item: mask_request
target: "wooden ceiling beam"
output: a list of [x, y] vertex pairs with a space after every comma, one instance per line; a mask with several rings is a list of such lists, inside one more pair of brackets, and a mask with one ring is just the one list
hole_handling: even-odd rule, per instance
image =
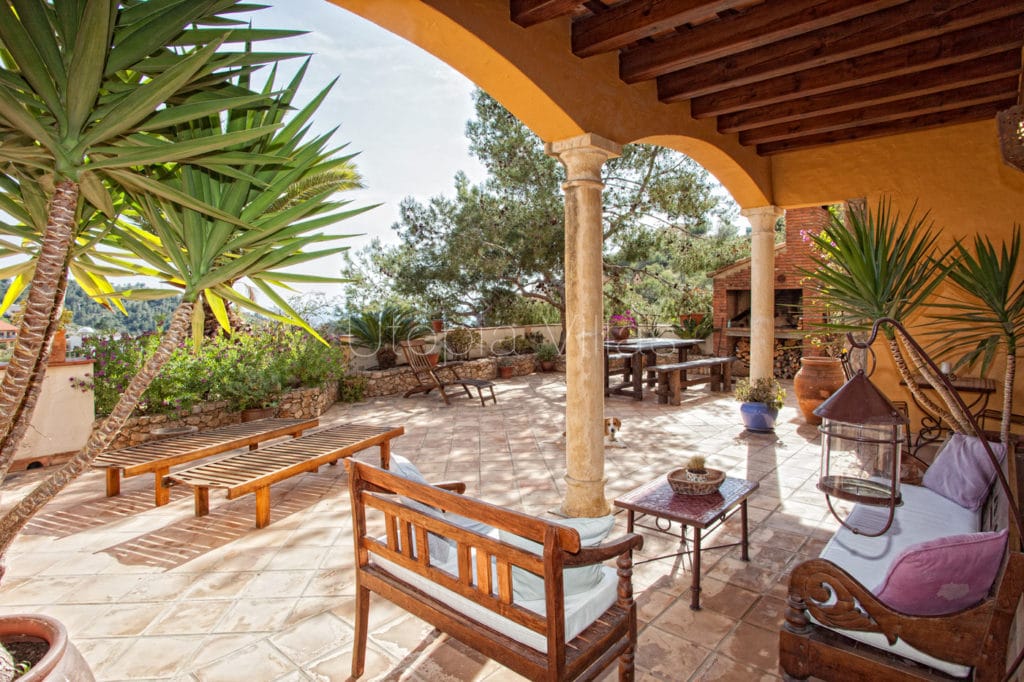
[[572, 50], [578, 57], [587, 57], [622, 48], [638, 40], [674, 29], [685, 24], [708, 17], [723, 11], [748, 4], [750, 0], [631, 0], [613, 6], [606, 11], [576, 20], [572, 29]]
[[1016, 48], [1020, 50], [1024, 28], [1024, 14], [1007, 19], [996, 21], [968, 30], [941, 36], [811, 69], [691, 99], [691, 114], [697, 118], [720, 115], [857, 86], [995, 54]]
[[512, 21], [524, 28], [532, 26], [554, 18], [571, 14], [583, 4], [583, 0], [510, 0], [510, 14]]
[[946, 5], [941, 12], [931, 0], [915, 0], [906, 4], [808, 34], [785, 40], [757, 50], [751, 50], [712, 62], [674, 72], [658, 78], [659, 96], [666, 102], [681, 101], [893, 48], [957, 31], [969, 31], [974, 27], [1023, 13], [1022, 5], [1002, 0], [960, 0]]
[[870, 105], [876, 105], [900, 100], [910, 96], [923, 96], [955, 87], [965, 87], [1019, 74], [1021, 69], [1021, 50], [1013, 49], [1001, 53], [951, 66], [944, 66], [901, 77], [875, 82], [869, 84], [723, 115], [718, 118], [718, 131], [724, 133], [734, 133], [756, 128], [851, 110]]
[[819, 134], [783, 141], [758, 145], [757, 152], [762, 155], [768, 155], [876, 137], [915, 132], [930, 128], [961, 124], [994, 117], [996, 113], [1016, 103], [1015, 97], [993, 103], [976, 105], [962, 109], [931, 114], [905, 119], [899, 121]]
[[908, 118], [961, 109], [972, 106], [1004, 101], [1015, 96], [1017, 88], [1017, 77], [1009, 77], [963, 88], [953, 89], [924, 96], [913, 97], [847, 112], [838, 113], [744, 131], [739, 136], [740, 143], [747, 146], [775, 142], [835, 131], [897, 121]]
[[620, 60], [620, 76], [626, 83], [635, 83], [736, 53], [760, 47], [797, 35], [814, 31], [889, 7], [901, 4], [908, 0], [787, 0], [783, 2], [768, 2], [715, 22], [681, 30], [677, 34], [659, 39], [653, 43], [632, 48], [622, 53]]

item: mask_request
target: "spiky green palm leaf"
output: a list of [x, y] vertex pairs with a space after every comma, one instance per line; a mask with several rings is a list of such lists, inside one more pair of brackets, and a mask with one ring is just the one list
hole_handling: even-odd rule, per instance
[[[821, 232], [810, 237], [817, 252], [812, 255], [816, 269], [803, 272], [836, 317], [826, 327], [834, 331], [861, 331], [869, 329], [874, 320], [885, 317], [905, 323], [922, 309], [940, 282], [939, 276], [950, 250], [938, 253], [938, 232], [925, 214], [917, 218], [915, 205], [904, 218], [892, 205], [891, 200], [880, 199], [875, 210], [850, 210], [843, 216], [833, 214]], [[911, 370], [893, 330], [884, 328], [889, 348], [901, 377], [922, 406], [963, 430], [967, 428], [964, 416], [957, 413], [955, 406], [945, 409], [931, 400], [918, 384], [915, 372]], [[941, 386], [936, 388], [948, 406], [954, 403]], [[920, 366], [920, 358], [910, 356], [911, 362]]]
[[[181, 121], [196, 116], [214, 116], [230, 107], [256, 108], [267, 94], [252, 92], [230, 80], [281, 58], [281, 54], [220, 51], [222, 45], [281, 37], [281, 33], [253, 31], [229, 15], [253, 8], [235, 0], [84, 0], [52, 3], [41, 0], [8, 0], [0, 5], [0, 157], [9, 176], [15, 169], [36, 179], [48, 195], [45, 228], [13, 355], [0, 387], [0, 443], [10, 431], [17, 405], [24, 399], [32, 373], [48, 343], [59, 290], [75, 240], [73, 228], [82, 198], [112, 217], [115, 209], [109, 190], [112, 186], [155, 195], [228, 220], [235, 219], [181, 191], [162, 185], [148, 173], [147, 166], [171, 162], [190, 163], [221, 152], [226, 144], [209, 138], [178, 140], [173, 135]], [[230, 140], [240, 144], [271, 132], [252, 128], [234, 133]], [[9, 447], [0, 453], [0, 473], [13, 454]], [[243, 162], [220, 158], [221, 166]]]
[[[937, 306], [946, 312], [932, 316], [940, 323], [940, 329], [929, 333], [941, 336], [947, 351], [962, 353], [957, 366], [970, 366], [980, 362], [981, 374], [987, 374], [998, 353], [1002, 352], [1005, 363], [1001, 437], [1004, 442], [1008, 441], [1012, 411], [1017, 347], [1024, 334], [1024, 276], [1019, 265], [1022, 242], [1020, 225], [1014, 227], [1010, 241], [998, 247], [983, 235], [975, 236], [972, 249], [958, 241], [948, 271], [948, 278], [957, 286], [959, 297], [943, 296]], [[948, 333], [955, 328], [956, 334]]]

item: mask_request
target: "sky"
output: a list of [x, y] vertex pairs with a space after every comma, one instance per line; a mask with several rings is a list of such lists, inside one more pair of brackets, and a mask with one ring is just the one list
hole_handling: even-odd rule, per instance
[[[310, 31], [308, 35], [280, 42], [281, 49], [313, 53], [301, 91], [308, 100], [335, 77], [340, 79], [319, 109], [313, 126], [319, 133], [338, 127], [333, 139], [337, 144], [348, 143], [345, 153], [360, 152], [355, 161], [367, 188], [344, 194], [353, 207], [380, 203], [379, 207], [337, 225], [338, 232], [362, 234], [348, 243], [354, 250], [367, 244], [374, 235], [392, 243], [397, 241], [390, 227], [397, 221], [399, 202], [409, 195], [421, 200], [452, 192], [455, 173], [461, 170], [478, 183], [486, 174], [481, 164], [470, 156], [463, 129], [473, 114], [471, 95], [474, 85], [452, 68], [411, 43], [324, 0], [273, 0], [272, 7], [253, 14], [255, 28], [286, 28]], [[337, 275], [340, 263], [336, 258], [316, 265], [318, 274]], [[337, 293], [341, 287], [318, 285], [306, 289]]]

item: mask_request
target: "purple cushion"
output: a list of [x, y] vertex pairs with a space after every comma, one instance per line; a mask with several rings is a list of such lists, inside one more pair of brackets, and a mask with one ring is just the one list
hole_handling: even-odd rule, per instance
[[892, 563], [883, 581], [873, 591], [880, 600], [891, 608], [909, 615], [930, 616], [949, 614], [975, 605], [987, 596], [996, 577], [1007, 541], [1008, 530], [996, 532], [983, 532], [949, 536], [912, 545], [901, 552]]
[[[953, 434], [924, 474], [922, 485], [968, 509], [977, 510], [982, 506], [996, 475], [995, 471], [980, 439], [962, 434]], [[1006, 449], [1005, 445], [997, 443], [989, 443], [1000, 463], [1005, 459]]]

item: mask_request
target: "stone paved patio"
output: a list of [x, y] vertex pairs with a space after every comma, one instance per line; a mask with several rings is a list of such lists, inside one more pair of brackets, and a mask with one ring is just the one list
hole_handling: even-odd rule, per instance
[[[175, 488], [170, 505], [153, 509], [150, 477], [127, 478], [120, 498], [104, 498], [103, 472], [90, 472], [74, 483], [36, 518], [12, 547], [0, 598], [2, 612], [42, 612], [61, 619], [101, 680], [345, 680], [349, 675], [354, 599], [351, 523], [344, 467], [338, 465], [273, 486], [272, 525], [255, 530], [253, 496], [230, 502], [214, 491], [209, 517], [194, 519], [190, 492]], [[816, 555], [835, 526], [814, 486], [818, 466], [817, 433], [803, 422], [792, 403], [783, 409], [775, 436], [744, 433], [732, 397], [691, 388], [678, 408], [612, 396], [606, 402], [606, 413], [622, 418], [625, 449], [606, 449], [610, 499], [701, 453], [732, 475], [760, 480], [761, 488], [750, 500], [751, 563], [740, 562], [738, 548], [704, 554], [703, 611], [689, 610], [689, 560], [667, 559], [638, 566], [634, 579], [641, 623], [638, 680], [730, 680], [777, 679], [777, 628], [782, 618], [787, 571], [796, 563]], [[394, 451], [413, 459], [429, 478], [466, 480], [469, 494], [539, 515], [558, 506], [563, 491], [564, 447], [558, 442], [564, 427], [565, 375], [550, 373], [497, 382], [498, 406], [460, 399], [447, 409], [436, 395], [380, 398], [355, 405], [334, 405], [320, 423], [352, 421], [405, 426], [406, 435], [395, 442]], [[379, 599], [371, 605], [367, 680], [512, 680], [521, 678], [443, 635], [421, 621]], [[2, 492], [5, 507], [27, 492], [40, 474], [31, 472], [9, 478]], [[678, 541], [645, 533], [643, 558], [669, 552]], [[718, 539], [739, 539], [732, 521], [718, 532]], [[625, 529], [624, 514], [620, 514], [615, 533]], [[375, 462], [376, 449], [358, 456]]]

